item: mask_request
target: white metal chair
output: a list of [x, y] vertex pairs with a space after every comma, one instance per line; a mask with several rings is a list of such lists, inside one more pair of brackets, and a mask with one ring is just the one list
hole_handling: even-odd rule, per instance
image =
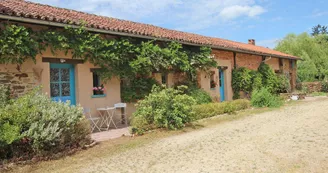
[[92, 133], [96, 128], [98, 131], [101, 131], [99, 126], [98, 125], [99, 121], [100, 123], [101, 118], [99, 117], [93, 117], [91, 113], [91, 109], [89, 108], [84, 108], [83, 111], [84, 109], [84, 114], [91, 123], [91, 129]]
[[122, 124], [126, 124], [126, 125], [128, 124], [127, 120], [126, 111], [127, 104], [125, 103], [116, 103], [118, 104], [114, 104], [115, 109], [120, 109], [121, 114], [117, 114], [115, 115], [120, 115], [122, 120]]

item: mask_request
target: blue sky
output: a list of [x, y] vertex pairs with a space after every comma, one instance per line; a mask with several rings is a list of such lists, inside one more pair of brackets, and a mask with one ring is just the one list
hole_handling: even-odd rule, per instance
[[310, 32], [312, 27], [318, 24], [327, 25], [328, 9], [328, 0], [302, 0], [298, 1], [294, 0], [29, 0], [36, 2], [102, 15], [160, 26], [167, 28], [227, 39], [246, 43], [249, 38], [255, 39], [257, 45], [273, 48], [277, 42], [289, 33], [295, 33]]

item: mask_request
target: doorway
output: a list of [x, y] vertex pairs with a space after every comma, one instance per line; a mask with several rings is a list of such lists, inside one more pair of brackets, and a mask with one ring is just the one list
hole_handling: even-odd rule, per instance
[[224, 69], [220, 68], [219, 69], [219, 84], [220, 96], [220, 100], [221, 102], [225, 101], [225, 80], [224, 73]]
[[70, 101], [71, 105], [75, 105], [76, 104], [75, 91], [75, 78], [74, 65], [70, 64], [50, 64], [50, 95], [52, 100], [55, 101], [59, 102], [59, 101], [63, 102]]

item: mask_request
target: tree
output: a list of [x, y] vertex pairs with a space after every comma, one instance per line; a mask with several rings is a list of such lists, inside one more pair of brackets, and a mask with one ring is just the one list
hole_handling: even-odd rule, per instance
[[303, 33], [299, 35], [291, 34], [287, 35], [284, 39], [279, 42], [275, 49], [279, 51], [297, 56], [302, 58], [304, 60], [298, 62], [298, 76], [301, 81], [309, 81], [322, 80], [326, 77], [328, 77], [328, 46], [327, 35], [320, 34], [315, 36], [311, 36], [307, 33]]
[[327, 26], [322, 26], [319, 24], [317, 25], [312, 28], [312, 32], [311, 35], [314, 36], [322, 34], [328, 34], [327, 30]]
[[327, 26], [322, 26], [321, 30], [321, 34], [327, 34], [328, 33], [327, 30]]

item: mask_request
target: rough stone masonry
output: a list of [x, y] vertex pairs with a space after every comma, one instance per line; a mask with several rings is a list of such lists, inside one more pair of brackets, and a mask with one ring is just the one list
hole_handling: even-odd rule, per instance
[[0, 72], [0, 85], [5, 85], [9, 87], [10, 88], [11, 96], [12, 98], [16, 98], [21, 96], [23, 95], [34, 88], [35, 87], [37, 82], [36, 81], [35, 75], [33, 73], [29, 73], [11, 72]]

